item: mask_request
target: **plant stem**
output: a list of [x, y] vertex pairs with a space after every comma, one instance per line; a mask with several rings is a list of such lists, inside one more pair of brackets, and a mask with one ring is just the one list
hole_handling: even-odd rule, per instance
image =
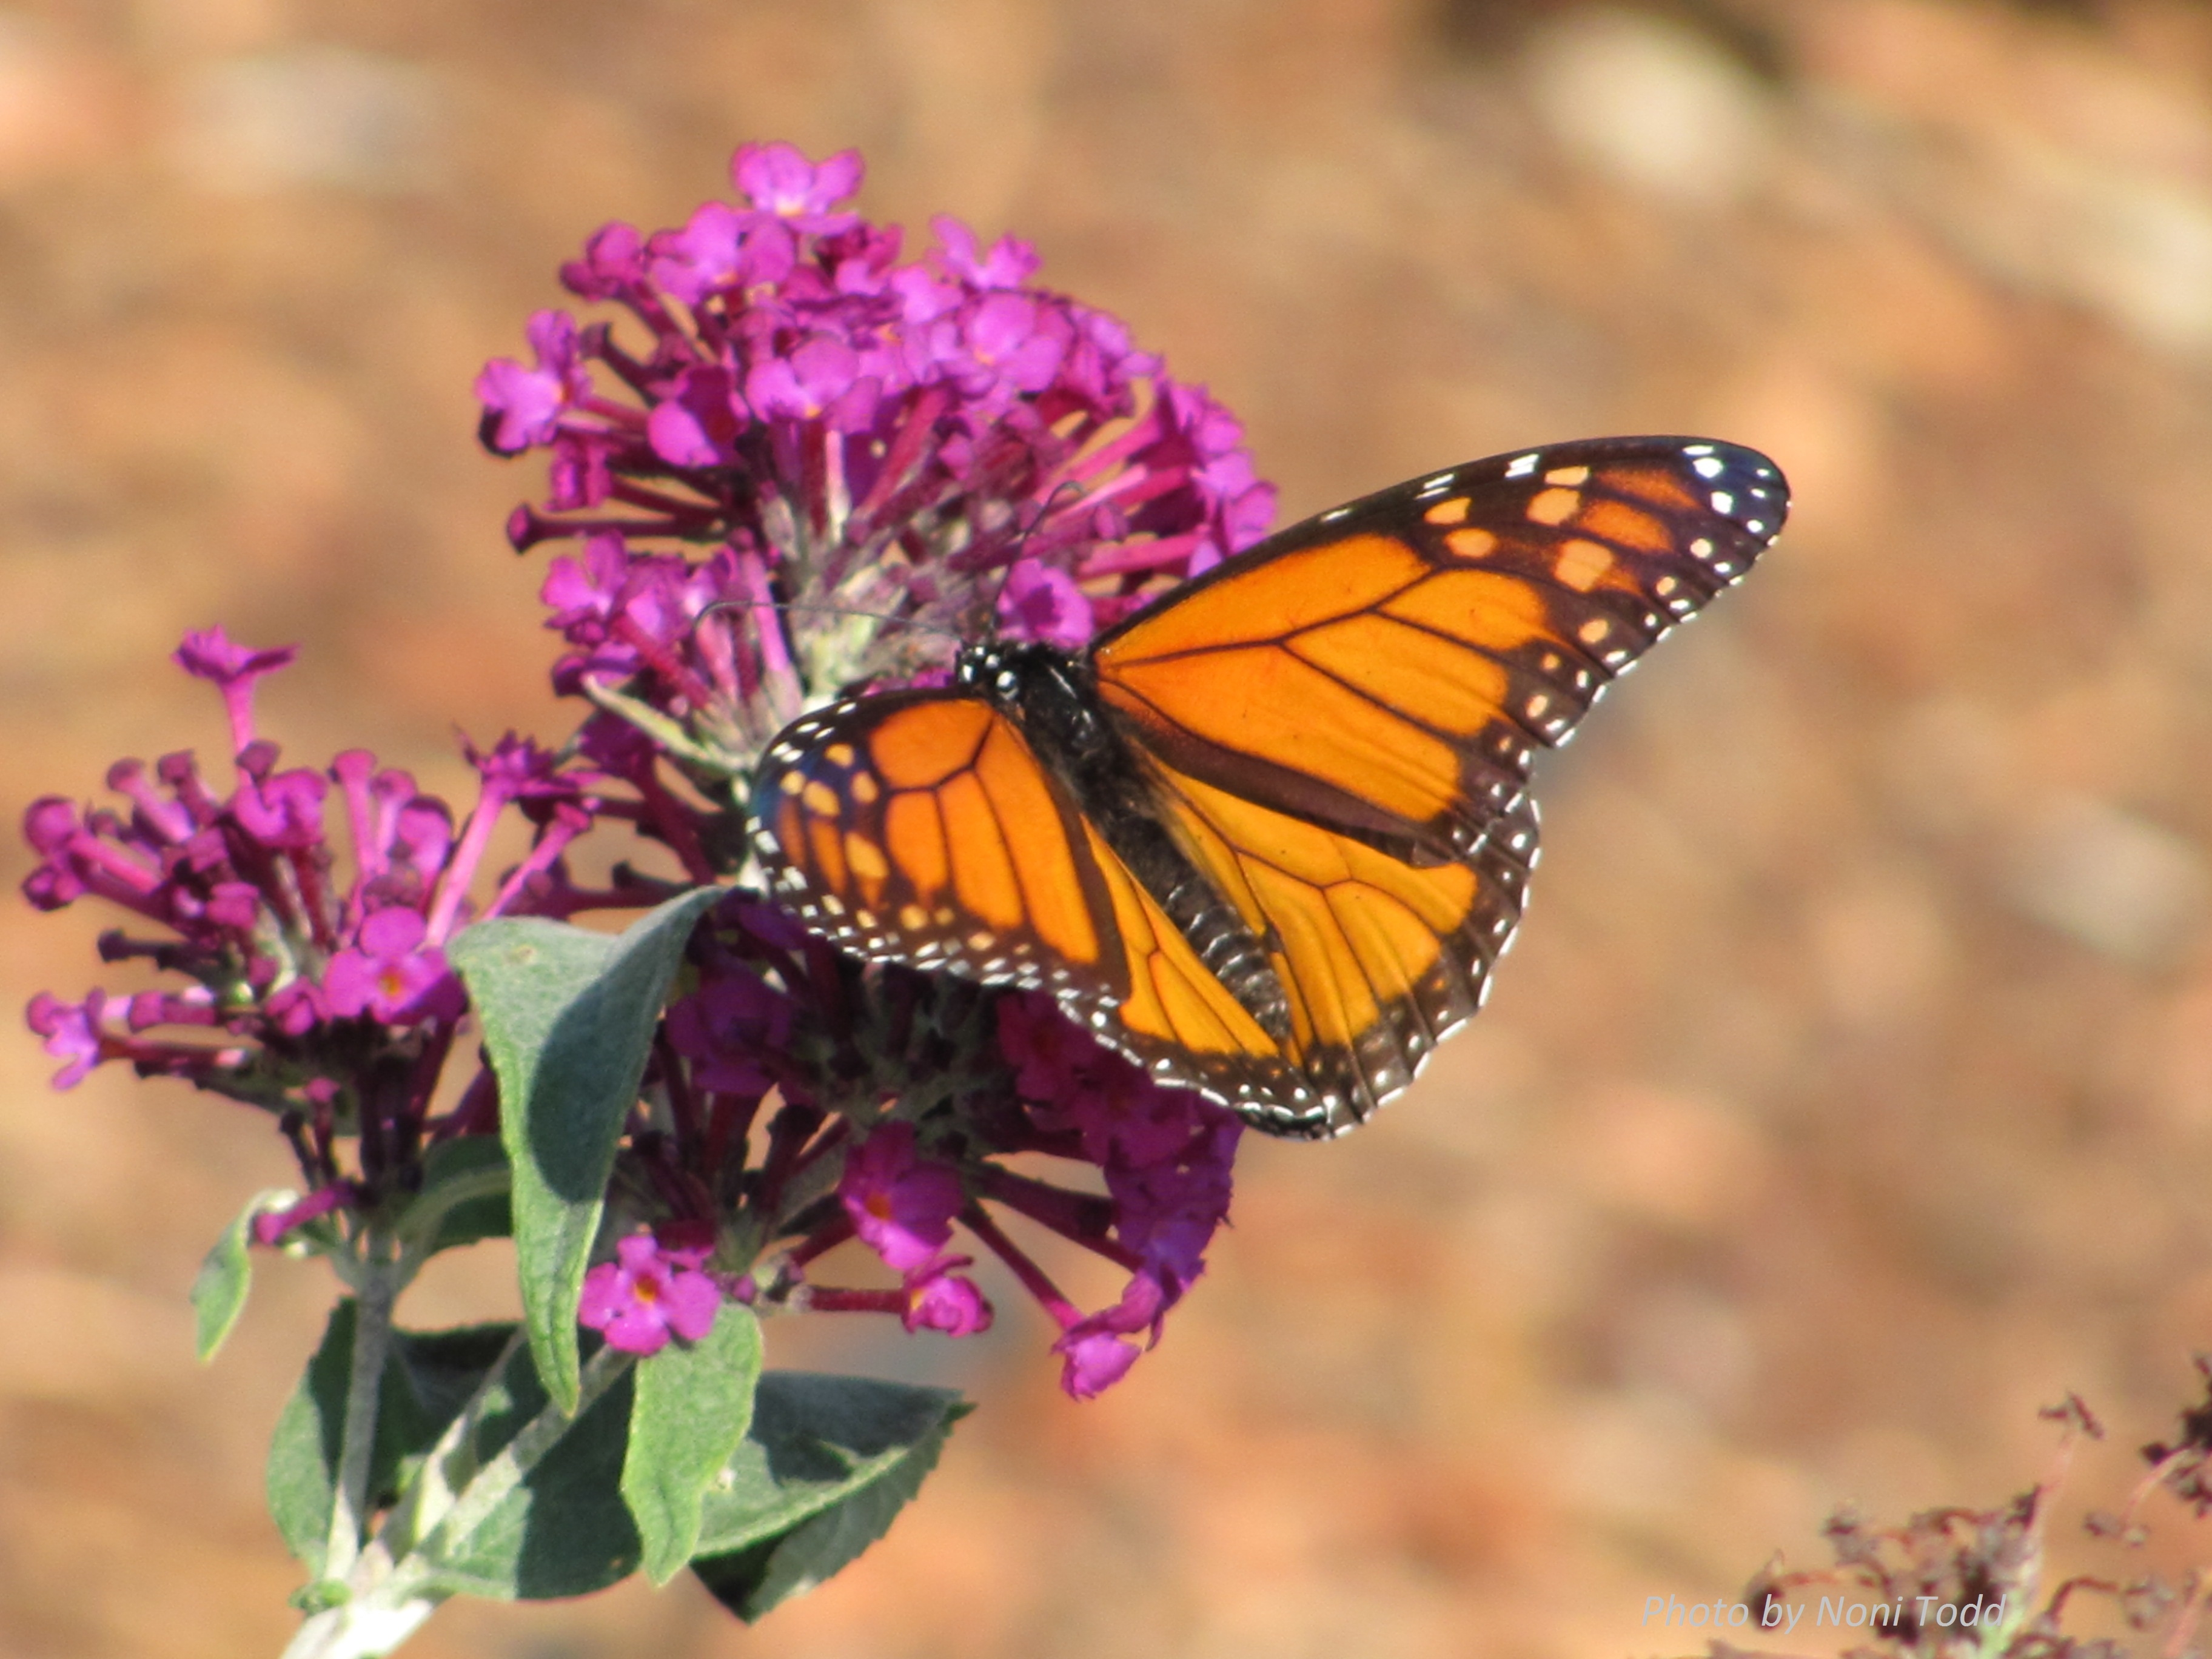
[[321, 1577], [327, 1582], [344, 1581], [351, 1576], [360, 1555], [368, 1516], [369, 1486], [376, 1433], [380, 1383], [391, 1347], [392, 1311], [402, 1283], [396, 1265], [386, 1259], [380, 1238], [369, 1237], [356, 1284], [356, 1322], [337, 1482]]
[[383, 1659], [416, 1630], [435, 1609], [442, 1598], [418, 1596], [390, 1605], [374, 1596], [325, 1610], [307, 1620], [286, 1649], [282, 1659]]

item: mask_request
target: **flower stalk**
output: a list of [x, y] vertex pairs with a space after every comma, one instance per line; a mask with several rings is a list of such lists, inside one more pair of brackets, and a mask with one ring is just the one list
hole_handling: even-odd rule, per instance
[[399, 1266], [385, 1240], [371, 1236], [354, 1275], [356, 1317], [336, 1487], [324, 1565], [325, 1583], [348, 1581], [359, 1559], [372, 1518], [369, 1489], [382, 1381], [391, 1352], [393, 1315], [402, 1284]]

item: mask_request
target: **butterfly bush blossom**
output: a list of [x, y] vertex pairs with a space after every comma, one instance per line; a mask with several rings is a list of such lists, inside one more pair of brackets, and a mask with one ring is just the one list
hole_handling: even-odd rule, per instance
[[[650, 234], [611, 223], [562, 272], [572, 293], [616, 309], [616, 322], [542, 311], [528, 325], [533, 362], [494, 361], [477, 380], [483, 442], [496, 453], [548, 453], [550, 491], [508, 522], [518, 550], [562, 539], [541, 594], [567, 647], [555, 684], [596, 705], [578, 746], [628, 791], [599, 806], [669, 848], [695, 883], [743, 870], [742, 782], [769, 739], [805, 710], [854, 688], [943, 682], [960, 639], [985, 632], [1073, 648], [1164, 590], [1258, 540], [1273, 516], [1273, 490], [1255, 478], [1236, 421], [1198, 388], [1176, 382], [1109, 315], [1034, 284], [1036, 252], [1012, 237], [987, 248], [957, 220], [934, 220], [935, 247], [904, 261], [902, 236], [847, 209], [862, 172], [852, 152], [816, 164], [779, 143], [743, 148], [732, 163], [738, 202], [704, 204], [680, 228]], [[647, 1082], [667, 1101], [667, 1129], [634, 1139], [624, 1166], [637, 1216], [665, 1240], [738, 1234], [736, 1294], [763, 1305], [893, 1314], [908, 1328], [965, 1334], [988, 1328], [994, 1311], [968, 1273], [978, 1247], [998, 1256], [1059, 1324], [1065, 1387], [1086, 1397], [1120, 1378], [1202, 1267], [1204, 1246], [1227, 1212], [1237, 1120], [1190, 1092], [1161, 1087], [1070, 1025], [1047, 997], [995, 992], [841, 957], [763, 902], [730, 902], [694, 940], [697, 987], [671, 1009]], [[1129, 1275], [1116, 1303], [1087, 1313], [1072, 1304], [995, 1218], [1014, 1213], [1110, 1258]], [[856, 1237], [898, 1282], [884, 1289], [810, 1283], [816, 1259]], [[1019, 1152], [1087, 1165], [1103, 1192], [1066, 1189], [1006, 1166]], [[599, 1314], [615, 1340], [613, 1283], [629, 1261], [594, 1269]]]
[[[115, 764], [106, 781], [129, 808], [83, 810], [59, 797], [40, 799], [27, 811], [26, 835], [40, 860], [23, 885], [33, 905], [51, 911], [89, 896], [120, 908], [137, 924], [100, 939], [104, 961], [143, 963], [179, 981], [181, 988], [33, 999], [27, 1021], [63, 1066], [54, 1083], [70, 1088], [101, 1062], [127, 1060], [142, 1075], [172, 1075], [274, 1112], [310, 1189], [295, 1205], [257, 1216], [254, 1236], [266, 1244], [310, 1221], [404, 1196], [427, 1145], [495, 1127], [489, 1076], [481, 1074], [449, 1113], [433, 1118], [431, 1101], [467, 1006], [442, 947], [459, 927], [483, 915], [526, 912], [561, 867], [562, 852], [592, 823], [596, 803], [590, 776], [512, 734], [486, 752], [466, 751], [481, 778], [477, 803], [458, 829], [450, 807], [362, 750], [339, 754], [325, 769], [279, 769], [277, 744], [258, 733], [253, 706], [256, 682], [294, 660], [291, 648], [250, 651], [216, 629], [188, 635], [174, 657], [184, 671], [218, 687], [228, 719], [236, 781], [227, 797], [210, 786], [190, 752]], [[511, 811], [533, 823], [534, 847], [480, 907], [469, 896], [495, 829]], [[333, 816], [343, 823], [351, 878], [330, 835]], [[340, 1158], [342, 1136], [358, 1143], [351, 1165]]]
[[[1192, 1092], [1164, 1087], [1074, 1027], [1049, 999], [843, 957], [746, 886], [745, 781], [764, 745], [801, 712], [854, 689], [943, 682], [961, 641], [989, 633], [1070, 647], [1261, 536], [1273, 509], [1227, 412], [1136, 348], [1116, 319], [1033, 283], [1034, 250], [940, 218], [921, 257], [844, 206], [861, 179], [854, 154], [813, 164], [787, 145], [740, 149], [734, 203], [708, 203], [677, 229], [602, 228], [562, 279], [612, 319], [541, 312], [527, 326], [532, 362], [495, 361], [478, 379], [483, 441], [498, 454], [547, 453], [550, 491], [508, 523], [518, 550], [558, 540], [541, 593], [562, 646], [554, 686], [590, 706], [571, 738], [552, 749], [511, 736], [470, 758], [482, 781], [465, 816], [357, 750], [319, 769], [285, 769], [254, 719], [255, 684], [294, 656], [195, 633], [176, 659], [223, 696], [235, 775], [226, 794], [185, 754], [112, 769], [119, 810], [40, 799], [25, 820], [39, 862], [24, 890], [40, 908], [100, 899], [133, 917], [100, 951], [168, 988], [35, 999], [27, 1017], [70, 1085], [110, 1060], [237, 1098], [271, 1112], [302, 1169], [305, 1193], [255, 1214], [253, 1239], [337, 1242], [404, 1206], [441, 1144], [496, 1133], [501, 1107], [447, 947], [472, 921], [640, 908], [708, 882], [733, 887], [691, 936], [684, 975], [655, 1034], [610, 1181], [600, 1262], [587, 1273], [578, 1319], [630, 1354], [696, 1340], [729, 1297], [768, 1311], [870, 1312], [955, 1336], [988, 1329], [994, 1314], [971, 1270], [994, 1255], [1054, 1320], [1066, 1389], [1088, 1398], [1123, 1376], [1197, 1277], [1228, 1206], [1239, 1120]], [[1104, 1308], [1078, 1307], [1007, 1228], [1010, 1218], [1113, 1262], [1123, 1288]], [[568, 865], [577, 838], [605, 822], [655, 845], [673, 876], [618, 866], [605, 887], [578, 886]], [[487, 866], [495, 830], [519, 820], [529, 849], [510, 870]], [[881, 1269], [841, 1283], [822, 1259], [854, 1242]]]

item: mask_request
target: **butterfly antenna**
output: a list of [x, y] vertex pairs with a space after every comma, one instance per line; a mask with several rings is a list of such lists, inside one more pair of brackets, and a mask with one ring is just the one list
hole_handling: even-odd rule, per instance
[[787, 602], [772, 599], [725, 598], [712, 602], [700, 612], [699, 621], [720, 610], [767, 611], [787, 614], [817, 614], [867, 618], [888, 626], [908, 628], [939, 634], [958, 642], [957, 631], [917, 617], [904, 617], [855, 607], [805, 602]]
[[1055, 508], [1055, 505], [1065, 494], [1080, 497], [1084, 487], [1073, 480], [1064, 480], [1034, 506], [1035, 509], [1008, 541], [1009, 556], [1000, 569], [998, 581], [991, 595], [984, 619], [985, 637], [994, 641], [998, 634], [1000, 602], [1012, 570], [1021, 560], [1024, 546]]

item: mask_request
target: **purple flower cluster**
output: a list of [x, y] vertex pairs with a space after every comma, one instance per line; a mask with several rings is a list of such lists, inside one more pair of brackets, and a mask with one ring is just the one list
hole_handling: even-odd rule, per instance
[[[732, 162], [738, 203], [708, 203], [673, 230], [605, 226], [562, 275], [572, 293], [621, 308], [642, 337], [549, 310], [529, 324], [533, 364], [495, 361], [477, 380], [483, 442], [495, 453], [550, 452], [549, 497], [509, 520], [516, 547], [568, 537], [581, 546], [553, 561], [541, 594], [567, 647], [555, 685], [595, 703], [583, 750], [629, 793], [600, 807], [670, 847], [694, 881], [735, 866], [734, 790], [773, 734], [805, 708], [861, 685], [939, 678], [957, 641], [985, 631], [1070, 647], [1266, 532], [1274, 493], [1255, 477], [1235, 421], [1200, 389], [1173, 381], [1115, 319], [1033, 283], [1036, 252], [1011, 237], [987, 249], [964, 224], [939, 218], [933, 250], [902, 262], [902, 237], [846, 208], [862, 176], [855, 154], [814, 164], [787, 145], [744, 147]], [[656, 1230], [742, 1231], [752, 1243], [735, 1291], [761, 1304], [896, 1314], [908, 1328], [965, 1334], [988, 1328], [993, 1311], [953, 1244], [956, 1227], [1002, 1260], [1059, 1324], [1067, 1389], [1086, 1398], [1121, 1376], [1202, 1268], [1204, 1247], [1226, 1213], [1237, 1121], [1190, 1093], [1164, 1089], [1073, 1027], [1050, 1002], [842, 959], [766, 904], [726, 905], [693, 943], [697, 988], [671, 1009], [647, 1081], [665, 1126], [629, 1144], [626, 1210]], [[1085, 1315], [1000, 1228], [986, 1200], [1109, 1257], [1131, 1274], [1115, 1305]], [[809, 1283], [810, 1263], [856, 1237], [899, 1279], [894, 1291]], [[1018, 1152], [1048, 1152], [1091, 1168], [1104, 1194], [1062, 1190], [1003, 1166]]]
[[[1273, 490], [1255, 478], [1236, 421], [1198, 388], [1173, 381], [1112, 317], [1030, 283], [1037, 255], [1012, 237], [987, 249], [957, 220], [936, 219], [937, 248], [902, 264], [902, 235], [842, 208], [862, 177], [853, 152], [815, 166], [787, 144], [746, 145], [732, 163], [741, 205], [709, 202], [683, 227], [645, 235], [621, 222], [599, 230], [562, 278], [579, 297], [620, 306], [645, 331], [642, 345], [624, 345], [611, 325], [544, 311], [529, 325], [534, 366], [500, 359], [478, 378], [484, 442], [497, 453], [550, 449], [552, 483], [545, 507], [518, 508], [509, 531], [519, 549], [550, 537], [581, 537], [581, 556], [555, 560], [543, 595], [570, 648], [556, 681], [636, 717], [640, 704], [665, 722], [654, 735], [694, 768], [743, 769], [768, 738], [825, 691], [941, 672], [957, 640], [994, 624], [1003, 636], [1077, 646], [1161, 590], [1259, 539], [1273, 514]], [[639, 544], [703, 547], [698, 557]]]
[[[1079, 1398], [1091, 1397], [1125, 1373], [1204, 1267], [1204, 1250], [1227, 1213], [1240, 1120], [1190, 1091], [1164, 1088], [1088, 1038], [1042, 994], [996, 993], [909, 970], [869, 968], [836, 954], [772, 907], [743, 896], [722, 905], [691, 941], [696, 988], [670, 1007], [645, 1088], [665, 1108], [665, 1127], [633, 1137], [617, 1172], [619, 1210], [651, 1223], [662, 1244], [678, 1250], [742, 1230], [757, 1243], [732, 1291], [758, 1307], [894, 1315], [908, 1328], [966, 1336], [990, 1328], [993, 1307], [969, 1273], [977, 1258], [954, 1249], [957, 1229], [1002, 1261], [1060, 1328], [1064, 1387]], [[1086, 1315], [999, 1225], [997, 1211], [1016, 1214], [1109, 1260], [1131, 1276], [1115, 1304]], [[856, 1238], [899, 1280], [895, 1290], [817, 1283], [814, 1263]], [[1005, 1166], [1014, 1154], [1040, 1154], [1095, 1170], [1104, 1193], [1069, 1190]]]
[[[101, 952], [177, 975], [182, 988], [33, 1002], [28, 1018], [71, 1085], [98, 1062], [120, 1059], [274, 1110], [308, 1178], [306, 1196], [255, 1223], [261, 1243], [337, 1213], [369, 1220], [422, 1176], [428, 1146], [497, 1127], [497, 1084], [480, 1068], [442, 1117], [429, 1104], [469, 1011], [445, 947], [477, 917], [639, 907], [744, 867], [744, 783], [763, 746], [794, 715], [858, 685], [941, 675], [955, 638], [986, 632], [1070, 647], [1262, 534], [1273, 507], [1225, 412], [1135, 348], [1115, 319], [1032, 283], [1035, 252], [940, 219], [933, 251], [902, 263], [900, 235], [847, 210], [860, 163], [768, 144], [735, 157], [739, 204], [709, 203], [678, 230], [605, 227], [563, 275], [574, 293], [622, 308], [644, 338], [549, 311], [530, 323], [535, 366], [494, 362], [479, 379], [483, 441], [498, 453], [550, 452], [550, 495], [509, 522], [518, 548], [565, 536], [581, 544], [551, 563], [542, 595], [566, 647], [554, 684], [594, 707], [557, 751], [511, 737], [473, 760], [482, 794], [465, 820], [358, 750], [320, 770], [284, 769], [254, 725], [253, 685], [293, 653], [239, 648], [217, 631], [188, 637], [177, 660], [224, 696], [238, 777], [219, 797], [185, 754], [112, 769], [122, 811], [40, 800], [26, 822], [40, 862], [25, 891], [43, 909], [90, 895], [131, 911], [147, 935], [110, 933]], [[726, 1295], [768, 1309], [890, 1313], [910, 1329], [965, 1335], [989, 1328], [994, 1311], [970, 1270], [994, 1256], [1055, 1322], [1066, 1390], [1089, 1398], [1123, 1376], [1197, 1277], [1228, 1206], [1239, 1121], [1191, 1092], [1164, 1089], [1075, 1028], [1050, 999], [844, 957], [757, 895], [737, 890], [693, 933], [679, 994], [661, 1017], [606, 1196], [608, 1258], [590, 1271], [580, 1319], [634, 1354], [704, 1334]], [[1082, 1310], [1003, 1228], [1009, 1215], [1103, 1256], [1127, 1276], [1110, 1306]], [[618, 872], [604, 891], [574, 886], [564, 858], [578, 836], [611, 819], [673, 855], [677, 880]], [[512, 808], [535, 827], [528, 855], [472, 898], [495, 824]], [[823, 1257], [856, 1242], [896, 1280], [894, 1288], [823, 1282]], [[1040, 1158], [1078, 1172], [1067, 1187], [1030, 1173]], [[325, 830], [334, 789], [350, 869]]]
[[[315, 1193], [286, 1224], [378, 1197], [380, 1181], [419, 1152], [430, 1095], [466, 1009], [464, 992], [441, 948], [455, 930], [477, 915], [468, 892], [497, 821], [512, 805], [537, 824], [536, 843], [483, 913], [532, 908], [531, 896], [556, 878], [562, 850], [592, 822], [593, 799], [543, 749], [510, 736], [486, 753], [469, 752], [482, 780], [478, 802], [458, 831], [451, 809], [362, 750], [341, 753], [325, 770], [279, 769], [277, 745], [258, 734], [252, 707], [255, 682], [294, 659], [291, 648], [251, 652], [216, 630], [187, 635], [174, 660], [222, 693], [237, 777], [228, 798], [210, 789], [190, 752], [116, 764], [107, 780], [129, 810], [88, 809], [49, 796], [28, 809], [25, 834], [41, 860], [23, 885], [32, 904], [50, 911], [90, 896], [129, 911], [149, 931], [105, 934], [100, 950], [107, 962], [144, 961], [186, 981], [183, 988], [115, 996], [96, 989], [76, 1003], [41, 994], [28, 1008], [28, 1022], [64, 1066], [53, 1081], [68, 1088], [102, 1061], [130, 1060], [142, 1075], [169, 1074], [279, 1112]], [[350, 880], [343, 878], [325, 816], [334, 788], [351, 854]], [[343, 1176], [334, 1143], [341, 1133], [362, 1138], [358, 1175]], [[490, 1126], [455, 1119], [443, 1132]]]

